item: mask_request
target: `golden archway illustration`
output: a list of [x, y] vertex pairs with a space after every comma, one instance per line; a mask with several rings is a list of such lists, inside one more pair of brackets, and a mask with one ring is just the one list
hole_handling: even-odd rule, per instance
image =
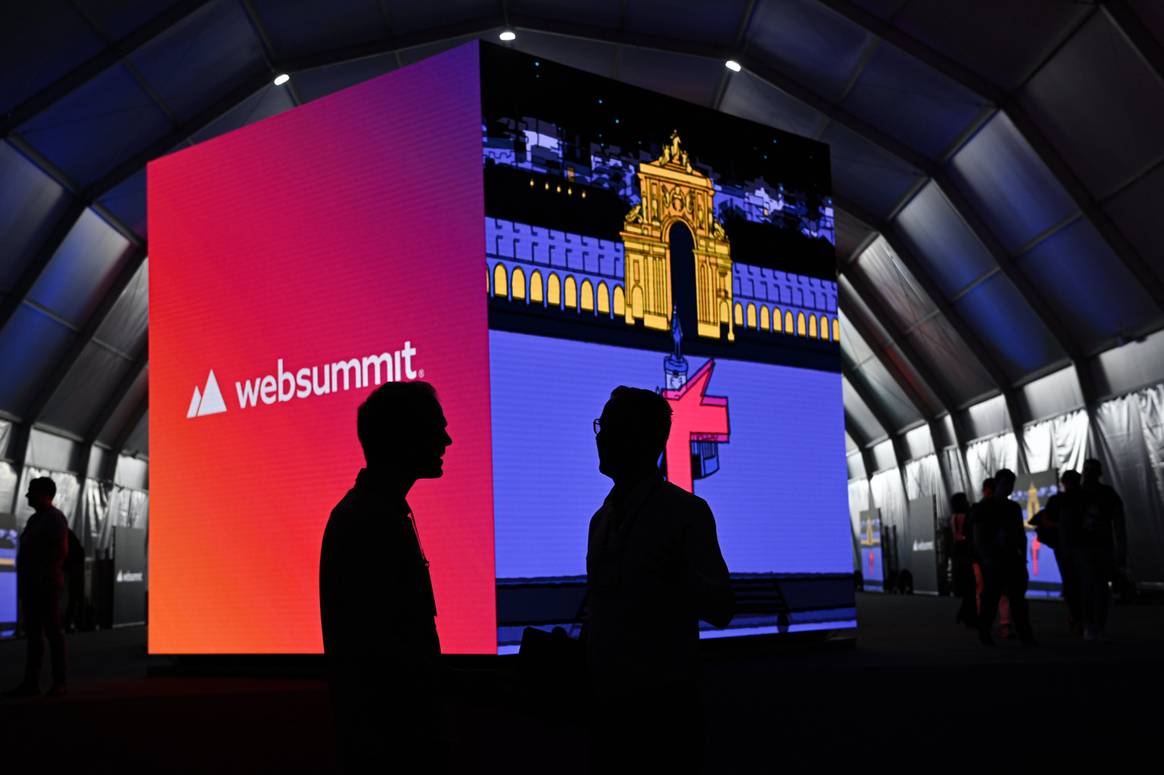
[[729, 242], [722, 226], [714, 217], [715, 187], [709, 178], [693, 169], [677, 132], [672, 132], [669, 143], [657, 161], [639, 164], [638, 174], [641, 200], [625, 217], [621, 235], [624, 246], [624, 281], [627, 297], [635, 303], [625, 305], [625, 321], [633, 326], [640, 319], [647, 328], [669, 330], [673, 312], [670, 233], [676, 223], [684, 223], [694, 237], [697, 335], [710, 338], [720, 338], [722, 324], [726, 324], [728, 341], [734, 341], [732, 290], [732, 265]]

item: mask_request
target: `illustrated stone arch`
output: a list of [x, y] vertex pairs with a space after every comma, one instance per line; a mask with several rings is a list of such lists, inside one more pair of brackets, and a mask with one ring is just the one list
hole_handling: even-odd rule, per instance
[[721, 323], [726, 323], [728, 340], [734, 340], [733, 320], [722, 312], [732, 308], [732, 264], [728, 239], [722, 226], [714, 217], [715, 186], [708, 177], [694, 170], [677, 132], [673, 133], [658, 160], [639, 164], [640, 202], [625, 217], [621, 235], [624, 247], [624, 284], [632, 302], [625, 310], [625, 321], [632, 326], [641, 320], [645, 327], [663, 330], [670, 329], [673, 307], [670, 229], [680, 221], [689, 229], [694, 239], [695, 281], [697, 335], [710, 338], [721, 338]]

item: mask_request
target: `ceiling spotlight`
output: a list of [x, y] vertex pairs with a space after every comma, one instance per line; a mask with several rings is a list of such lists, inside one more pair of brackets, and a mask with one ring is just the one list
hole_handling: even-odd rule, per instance
[[725, 67], [730, 70], [734, 72], [739, 72], [743, 69], [740, 63], [732, 59], [730, 59], [725, 61]]
[[275, 77], [274, 82], [273, 82], [275, 86], [281, 86], [287, 83], [290, 79], [290, 75], [285, 73], [281, 73]]
[[506, 30], [501, 32], [499, 36], [500, 40], [504, 42], [508, 42], [512, 41], [516, 39], [516, 33], [511, 30]]

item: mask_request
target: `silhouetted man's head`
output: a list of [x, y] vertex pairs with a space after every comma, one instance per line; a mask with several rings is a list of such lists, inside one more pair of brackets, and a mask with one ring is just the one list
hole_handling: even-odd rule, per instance
[[996, 472], [994, 479], [994, 496], [1005, 499], [1009, 497], [1014, 488], [1016, 477], [1013, 471], [1003, 468]]
[[1102, 466], [1099, 460], [1095, 459], [1087, 459], [1083, 465], [1082, 478], [1083, 482], [1089, 484], [1098, 482], [1102, 477]]
[[966, 493], [960, 492], [954, 494], [951, 499], [951, 509], [953, 513], [959, 513], [964, 514], [969, 512], [970, 506]]
[[995, 480], [992, 476], [984, 480], [982, 484], [982, 499], [988, 499], [994, 496], [993, 495], [995, 490]]
[[30, 479], [26, 496], [28, 504], [37, 512], [42, 511], [51, 507], [56, 494], [56, 485], [53, 479], [45, 477]]
[[446, 430], [447, 423], [434, 388], [427, 382], [388, 382], [375, 390], [359, 408], [357, 419], [358, 436], [369, 467], [386, 471], [405, 480], [440, 477], [443, 473], [442, 456], [452, 440]]
[[655, 467], [665, 447], [671, 427], [671, 410], [667, 401], [659, 394], [648, 390], [620, 386], [613, 391], [603, 410], [598, 423], [596, 441], [598, 450], [600, 472], [617, 481], [642, 474]]
[[1062, 489], [1066, 492], [1074, 489], [1080, 485], [1081, 481], [1081, 476], [1079, 472], [1072, 470], [1067, 470], [1062, 473], [1060, 481]]

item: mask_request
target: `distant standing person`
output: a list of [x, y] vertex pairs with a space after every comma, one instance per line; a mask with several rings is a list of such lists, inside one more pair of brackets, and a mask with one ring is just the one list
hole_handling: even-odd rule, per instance
[[[670, 432], [671, 410], [665, 398], [651, 391], [620, 386], [614, 390], [595, 426], [600, 471], [615, 482], [611, 492], [590, 522], [587, 558], [589, 615], [585, 633], [594, 700], [594, 745], [591, 764], [595, 772], [699, 772], [702, 767], [703, 741], [702, 701], [699, 683], [699, 619], [723, 628], [730, 622], [735, 607], [728, 570], [719, 547], [714, 518], [707, 502], [664, 480], [657, 466]], [[667, 462], [671, 465], [691, 465], [687, 458]]]
[[451, 443], [443, 410], [431, 385], [423, 382], [393, 382], [377, 388], [357, 410], [357, 431], [367, 464], [358, 474], [355, 484], [332, 512], [323, 535], [320, 563], [320, 611], [333, 711], [342, 763], [346, 771], [399, 771], [440, 770], [444, 758], [437, 674], [440, 649], [435, 622], [436, 608], [428, 566], [406, 496], [418, 479], [442, 477], [444, 452]]
[[1009, 499], [1015, 483], [1015, 474], [1008, 469], [1000, 469], [995, 476], [993, 496], [976, 504], [972, 512], [973, 541], [976, 558], [982, 570], [984, 589], [978, 636], [984, 644], [993, 645], [991, 631], [1001, 595], [1005, 594], [1009, 600], [1012, 620], [1020, 638], [1026, 646], [1034, 644], [1025, 596], [1028, 580], [1026, 565], [1026, 539], [1021, 507]]
[[1084, 462], [1081, 488], [1083, 495], [1085, 514], [1082, 527], [1073, 542], [1072, 557], [1078, 565], [1084, 616], [1084, 640], [1105, 639], [1107, 621], [1111, 598], [1111, 584], [1117, 581], [1126, 567], [1126, 531], [1123, 502], [1114, 489], [1102, 482], [1102, 466], [1099, 460], [1089, 459]]
[[949, 524], [951, 536], [951, 555], [955, 596], [961, 597], [961, 604], [956, 615], [956, 622], [976, 629], [978, 619], [976, 595], [976, 580], [973, 564], [973, 554], [970, 536], [970, 525], [969, 521], [970, 505], [966, 493], [958, 492], [951, 499], [951, 515]]
[[1061, 474], [1059, 492], [1049, 498], [1043, 510], [1029, 520], [1036, 528], [1036, 537], [1053, 551], [1062, 581], [1062, 594], [1068, 610], [1068, 627], [1073, 634], [1081, 634], [1083, 630], [1083, 611], [1078, 569], [1073, 561], [1069, 544], [1072, 534], [1079, 535], [1085, 504], [1080, 485], [1082, 479], [1077, 471], [1066, 470]]
[[53, 505], [56, 492], [56, 483], [49, 476], [30, 479], [26, 496], [27, 502], [34, 510], [20, 536], [17, 555], [17, 582], [28, 641], [25, 675], [21, 684], [9, 692], [8, 696], [35, 696], [40, 694], [40, 682], [46, 639], [51, 653], [52, 681], [48, 696], [62, 696], [66, 689], [66, 647], [60, 608], [65, 579], [64, 567], [68, 553], [68, 523], [62, 512]]

